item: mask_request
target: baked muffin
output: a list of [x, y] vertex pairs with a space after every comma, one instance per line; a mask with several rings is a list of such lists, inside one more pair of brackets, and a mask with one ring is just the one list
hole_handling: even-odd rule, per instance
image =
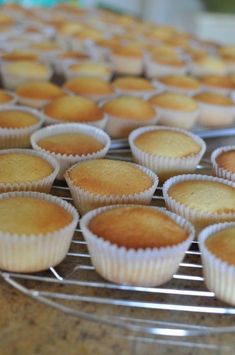
[[142, 49], [135, 45], [117, 45], [117, 46], [113, 48], [112, 47], [110, 60], [113, 65], [114, 69], [117, 73], [133, 75], [138, 75], [142, 73], [143, 69], [143, 59], [144, 55]]
[[211, 160], [213, 167], [215, 175], [222, 178], [230, 180], [235, 182], [235, 146], [226, 146], [224, 147], [220, 147], [213, 151], [211, 158]]
[[30, 146], [30, 136], [33, 132], [41, 127], [44, 121], [44, 118], [41, 113], [23, 106], [21, 107], [7, 105], [0, 108], [0, 148], [24, 148]]
[[203, 271], [205, 282], [209, 290], [215, 293], [215, 296], [219, 299], [232, 305], [235, 305], [235, 289], [234, 285], [235, 275], [235, 261], [234, 257], [235, 251], [235, 223], [231, 222], [232, 223], [225, 223], [215, 224], [204, 229], [199, 236], [199, 245], [201, 253], [203, 266]]
[[84, 96], [91, 99], [95, 101], [99, 101], [113, 96], [114, 92], [112, 86], [107, 82], [103, 80], [96, 77], [87, 77], [83, 76], [85, 77], [79, 77], [72, 79], [69, 80], [65, 83], [64, 88], [68, 93]]
[[61, 88], [54, 84], [49, 82], [41, 81], [35, 81], [33, 82], [28, 82], [18, 86], [16, 92], [20, 104], [36, 108], [41, 108], [45, 105], [50, 101], [58, 97], [64, 96], [66, 94], [65, 93]]
[[172, 92], [165, 92], [155, 95], [149, 99], [149, 103], [155, 106], [159, 114], [159, 119], [161, 124], [171, 126], [187, 129], [190, 129], [196, 122], [199, 116], [199, 111], [197, 102], [192, 98], [185, 95]]
[[100, 129], [83, 124], [73, 123], [75, 124], [63, 124], [50, 126], [37, 131], [31, 137], [31, 141], [32, 147], [38, 151], [42, 151], [48, 155], [56, 158], [60, 165], [60, 169], [57, 179], [63, 179], [65, 171], [74, 164], [80, 161], [104, 157], [108, 151], [110, 146], [110, 139], [106, 133]]
[[110, 100], [104, 104], [102, 108], [108, 116], [108, 121], [106, 126], [106, 130], [112, 138], [126, 138], [133, 129], [138, 127], [156, 123], [158, 120], [158, 116], [155, 109], [151, 104], [140, 98], [131, 96], [121, 96]]
[[15, 94], [11, 92], [9, 92], [5, 90], [0, 90], [0, 107], [4, 106], [5, 105], [12, 105], [16, 103], [17, 102], [17, 98]]
[[136, 129], [129, 135], [129, 142], [132, 154], [135, 162], [147, 167], [156, 172], [161, 182], [172, 176], [184, 173], [194, 172], [202, 157], [206, 150], [206, 146], [203, 140], [197, 136], [186, 131], [174, 128], [150, 126]]
[[24, 191], [28, 190], [32, 191], [49, 192], [59, 170], [59, 166], [56, 160], [52, 156], [52, 158], [45, 154], [25, 149], [10, 149], [6, 150], [0, 150], [0, 163], [1, 167], [0, 174], [0, 192], [17, 191]]
[[88, 60], [89, 58], [89, 54], [84, 51], [66, 51], [57, 55], [52, 61], [54, 66], [55, 72], [59, 75], [64, 75], [65, 68], [69, 65], [73, 63], [76, 63], [84, 60]]
[[36, 62], [32, 61], [20, 61], [16, 62], [11, 62], [3, 64], [1, 68], [2, 78], [3, 84], [5, 88], [10, 89], [15, 89], [20, 85], [28, 81], [40, 80], [43, 81], [49, 81], [52, 75], [52, 70], [47, 66], [41, 63]]
[[163, 194], [167, 207], [172, 211], [184, 217], [193, 223], [194, 227], [199, 231], [206, 226], [215, 223], [227, 221], [235, 221], [235, 184], [228, 180], [202, 175], [178, 175], [180, 176], [173, 177], [166, 181], [163, 187]]
[[4, 62], [8, 62], [27, 61], [37, 61], [39, 60], [39, 56], [33, 51], [28, 49], [24, 49], [18, 50], [20, 49], [12, 51], [3, 53], [1, 57]]
[[113, 282], [143, 286], [157, 286], [169, 280], [177, 270], [180, 263], [193, 238], [194, 234], [192, 226], [182, 218], [154, 207], [135, 205], [125, 206], [110, 206], [97, 209], [86, 214], [81, 221], [81, 229], [88, 246], [92, 262], [97, 272], [106, 279]]
[[79, 96], [71, 96], [67, 95], [62, 97], [57, 98], [51, 101], [46, 105], [44, 107], [43, 112], [46, 117], [46, 123], [48, 124], [76, 122], [77, 123], [84, 123], [94, 125], [103, 129], [107, 120], [101, 108], [98, 107], [95, 102], [87, 98]]
[[0, 194], [0, 240], [1, 244], [0, 253], [0, 268], [8, 271], [17, 272], [35, 272], [45, 270], [56, 265], [62, 261], [66, 255], [70, 245], [72, 237], [78, 221], [78, 216], [76, 211], [72, 205], [57, 197], [37, 192], [13, 192]]
[[229, 95], [234, 89], [235, 91], [235, 84], [232, 79], [228, 76], [218, 75], [206, 75], [208, 76], [204, 76], [200, 79], [201, 85], [202, 83], [204, 91], [209, 91], [218, 94], [225, 95]]
[[85, 76], [89, 76], [96, 77], [100, 79], [105, 81], [109, 81], [111, 79], [112, 73], [112, 69], [110, 65], [105, 63], [90, 61], [83, 61], [80, 63], [76, 63], [69, 65], [65, 69], [65, 75], [67, 79], [71, 79], [75, 77]]
[[216, 75], [225, 75], [227, 74], [227, 70], [225, 62], [220, 58], [218, 58], [214, 56], [209, 55], [207, 56], [198, 58], [191, 62], [189, 66], [189, 72], [193, 75], [198, 76], [211, 75], [215, 74]]
[[98, 207], [113, 204], [123, 204], [127, 203], [142, 204], [149, 204], [151, 200], [158, 183], [158, 179], [154, 173], [148, 169], [135, 164], [114, 160], [97, 159], [78, 163], [66, 172], [65, 177], [71, 192], [75, 204], [81, 214]]
[[179, 75], [175, 74], [177, 75], [172, 75], [163, 77], [159, 79], [159, 83], [163, 86], [163, 89], [181, 94], [187, 95], [191, 96], [197, 93], [201, 89], [201, 85], [199, 81], [195, 78], [191, 76], [187, 75]]
[[230, 98], [223, 95], [210, 92], [202, 92], [202, 93], [195, 95], [194, 98], [198, 102], [200, 109], [199, 123], [205, 127], [209, 127], [216, 128], [230, 126], [233, 124], [235, 116], [234, 103]]
[[127, 77], [118, 78], [114, 80], [112, 84], [114, 89], [117, 94], [135, 96], [145, 98], [147, 98], [154, 94], [158, 91], [156, 87], [149, 80], [142, 78], [130, 76], [125, 76]]

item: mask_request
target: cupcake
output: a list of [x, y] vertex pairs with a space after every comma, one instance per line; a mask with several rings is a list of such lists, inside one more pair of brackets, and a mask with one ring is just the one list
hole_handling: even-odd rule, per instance
[[168, 179], [163, 186], [163, 195], [168, 209], [192, 222], [196, 229], [198, 231], [210, 224], [227, 221], [235, 221], [235, 184], [227, 180], [204, 175], [181, 175]]
[[142, 73], [143, 69], [143, 50], [137, 46], [133, 45], [118, 45], [112, 49], [110, 59], [115, 71], [118, 73], [122, 74], [135, 75], [139, 75]]
[[222, 95], [229, 95], [234, 89], [235, 91], [235, 84], [232, 79], [228, 76], [218, 75], [206, 75], [208, 76], [203, 76], [200, 80], [204, 90], [207, 91]]
[[195, 78], [191, 76], [187, 75], [171, 75], [169, 76], [161, 77], [156, 83], [160, 85], [165, 90], [185, 95], [191, 96], [199, 92], [201, 88], [201, 85], [199, 81]]
[[36, 272], [45, 270], [58, 264], [64, 259], [68, 251], [78, 220], [78, 216], [76, 210], [69, 204], [63, 200], [57, 197], [37, 192], [12, 192], [0, 194], [0, 241], [1, 245], [0, 252], [0, 268], [7, 271], [14, 272]]
[[203, 266], [203, 272], [206, 285], [211, 292], [214, 292], [216, 297], [220, 300], [228, 303], [234, 306], [235, 304], [235, 262], [234, 258], [235, 250], [235, 223], [225, 223], [215, 224], [204, 229], [199, 236], [199, 246], [200, 248]]
[[160, 90], [155, 86], [148, 80], [143, 78], [127, 76], [126, 77], [118, 78], [117, 79], [113, 81], [112, 85], [116, 93], [122, 95], [133, 96], [145, 98], [148, 98]]
[[105, 81], [109, 81], [111, 79], [112, 75], [112, 69], [110, 65], [110, 64], [98, 62], [88, 61], [83, 61], [80, 63], [76, 63], [69, 65], [65, 68], [65, 75], [67, 79], [72, 79], [76, 77], [87, 76], [97, 77], [98, 78]]
[[233, 124], [235, 116], [235, 110], [233, 101], [229, 97], [211, 92], [202, 92], [202, 93], [195, 95], [194, 98], [198, 102], [200, 109], [199, 123], [203, 126], [207, 127], [216, 128], [230, 126]]
[[66, 182], [68, 183], [74, 202], [80, 213], [83, 214], [90, 210], [106, 205], [117, 204], [150, 204], [153, 195], [158, 183], [158, 178], [151, 170], [135, 164], [114, 160], [96, 159], [79, 163], [68, 170], [65, 175]]
[[44, 121], [44, 118], [41, 113], [37, 112], [36, 110], [30, 109], [26, 107], [20, 107], [7, 105], [0, 108], [0, 148], [24, 148], [29, 147], [30, 143], [30, 135], [35, 131], [41, 127]]
[[10, 62], [27, 61], [39, 61], [39, 56], [33, 51], [29, 49], [20, 49], [22, 50], [17, 49], [19, 50], [15, 50], [8, 52], [6, 52], [1, 55], [3, 62]]
[[103, 80], [96, 77], [89, 77], [91, 76], [85, 77], [86, 76], [82, 77], [78, 77], [67, 81], [64, 86], [64, 89], [70, 94], [80, 95], [91, 99], [95, 101], [105, 100], [115, 95], [112, 87], [111, 84]]
[[150, 98], [149, 101], [152, 105], [154, 105], [159, 113], [159, 122], [164, 125], [172, 126], [187, 129], [191, 129], [196, 122], [199, 116], [199, 108], [197, 103], [194, 99], [189, 97], [186, 95], [170, 92], [165, 92], [155, 95]]
[[17, 98], [15, 94], [9, 91], [4, 90], [0, 90], [0, 107], [4, 106], [5, 105], [12, 105], [16, 104], [17, 100]]
[[157, 54], [153, 53], [149, 53], [145, 58], [145, 68], [146, 76], [150, 78], [157, 78], [168, 75], [182, 75], [186, 73], [187, 69], [186, 64], [180, 57], [175, 55], [169, 56], [168, 55], [164, 56], [160, 56]]
[[221, 46], [219, 49], [219, 53], [223, 59], [224, 63], [225, 62], [227, 69], [227, 71], [231, 74], [235, 74], [235, 46], [233, 45], [224, 45], [226, 46]]
[[52, 62], [54, 57], [55, 57], [62, 52], [62, 50], [59, 44], [54, 41], [46, 40], [31, 45], [31, 49], [38, 54], [41, 59], [49, 63]]
[[213, 167], [215, 175], [218, 177], [230, 180], [234, 182], [235, 182], [235, 146], [228, 146], [224, 147], [221, 147], [214, 150], [211, 156], [211, 160]]
[[43, 110], [46, 120], [46, 124], [69, 123], [73, 122], [76, 123], [84, 123], [93, 125], [103, 129], [106, 124], [107, 118], [102, 109], [97, 106], [95, 102], [87, 98], [79, 96], [73, 96], [65, 95], [67, 96], [60, 97], [53, 100], [44, 106]]
[[140, 98], [131, 96], [121, 96], [110, 100], [103, 104], [103, 108], [104, 112], [108, 115], [108, 121], [106, 126], [106, 130], [112, 138], [126, 138], [132, 130], [138, 127], [156, 123], [158, 120], [158, 116], [153, 106], [149, 103]]
[[161, 182], [162, 182], [172, 176], [187, 173], [194, 172], [202, 157], [206, 149], [206, 144], [201, 138], [187, 131], [168, 127], [163, 127], [150, 126], [136, 129], [129, 135], [129, 142], [132, 154], [135, 162], [144, 166], [156, 172]]
[[84, 51], [65, 51], [56, 56], [52, 61], [55, 69], [55, 72], [59, 75], [63, 75], [64, 73], [65, 67], [73, 63], [79, 62], [84, 60], [88, 60], [89, 59], [89, 55]]
[[59, 162], [60, 170], [57, 178], [62, 180], [66, 170], [73, 165], [78, 162], [86, 160], [104, 157], [108, 151], [110, 146], [110, 139], [107, 134], [100, 129], [88, 125], [73, 123], [75, 124], [63, 124], [50, 126], [37, 131], [31, 137], [31, 143], [33, 148], [55, 158]]
[[97, 272], [103, 277], [109, 281], [117, 283], [148, 287], [153, 286], [158, 286], [170, 280], [177, 269], [192, 241], [194, 236], [194, 231], [192, 226], [182, 218], [172, 213], [167, 212], [155, 207], [136, 205], [118, 205], [99, 208], [88, 213], [81, 219], [81, 229], [84, 237], [87, 243], [92, 262]]
[[210, 55], [196, 59], [190, 63], [189, 68], [189, 72], [193, 75], [198, 76], [211, 75], [215, 74], [216, 75], [225, 75], [227, 74], [227, 70], [225, 62], [221, 59], [214, 56], [208, 56]]
[[33, 81], [38, 80], [45, 81], [49, 81], [52, 76], [52, 70], [47, 66], [43, 64], [31, 61], [17, 61], [19, 62], [4, 63], [1, 68], [3, 86], [8, 89], [15, 89], [20, 85], [28, 81]]
[[0, 192], [19, 191], [25, 191], [29, 190], [31, 191], [50, 192], [51, 187], [59, 171], [59, 165], [55, 159], [43, 153], [25, 149], [8, 149], [6, 150], [0, 150], [0, 164], [1, 168], [0, 173]]
[[43, 81], [36, 81], [32, 82], [28, 82], [18, 86], [16, 92], [18, 99], [19, 103], [27, 106], [37, 108], [41, 108], [47, 104], [49, 102], [54, 99], [65, 95], [65, 92], [60, 88], [56, 85], [52, 83]]

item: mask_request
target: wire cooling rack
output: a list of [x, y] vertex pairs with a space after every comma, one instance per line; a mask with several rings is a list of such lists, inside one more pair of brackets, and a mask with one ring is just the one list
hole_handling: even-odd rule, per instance
[[[4, 280], [20, 291], [33, 298], [57, 309], [62, 312], [96, 322], [124, 329], [138, 335], [138, 337], [171, 336], [177, 337], [196, 336], [235, 332], [235, 308], [219, 301], [215, 298], [213, 293], [208, 291], [203, 281], [201, 260], [197, 241], [193, 242], [177, 272], [169, 282], [159, 287], [138, 287], [114, 284], [106, 281], [97, 274], [92, 266], [86, 243], [77, 227], [70, 249], [64, 261], [55, 268], [51, 268], [46, 272], [34, 274], [20, 274], [5, 272], [0, 272]], [[130, 151], [125, 142], [115, 141], [107, 157], [116, 159], [131, 160]], [[52, 190], [52, 194], [59, 196], [72, 203], [72, 199], [65, 183], [56, 181]], [[161, 186], [156, 191], [152, 201], [153, 205], [164, 207], [164, 201], [162, 195]], [[210, 163], [204, 159], [198, 168], [198, 172], [210, 174]]]

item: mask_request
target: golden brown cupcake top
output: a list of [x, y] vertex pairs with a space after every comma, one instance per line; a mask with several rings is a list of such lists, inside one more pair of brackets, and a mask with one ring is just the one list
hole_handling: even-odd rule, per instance
[[87, 227], [96, 235], [120, 247], [126, 247], [127, 249], [154, 248], [159, 248], [177, 245], [187, 239], [187, 232], [182, 228], [170, 217], [158, 210], [145, 206], [125, 207], [127, 206], [111, 209], [103, 212], [93, 218]]
[[44, 159], [40, 157], [31, 155], [26, 153], [6, 153], [4, 154], [0, 154], [0, 167], [1, 165], [0, 174], [0, 183], [7, 183], [30, 182], [44, 178], [48, 176], [52, 173], [53, 169], [51, 165]]
[[132, 91], [151, 91], [155, 89], [155, 88], [147, 79], [141, 78], [136, 77], [126, 76], [127, 77], [119, 78], [113, 81], [113, 87], [117, 89], [120, 89]]
[[219, 50], [219, 52], [221, 55], [225, 60], [228, 59], [235, 60], [235, 46], [233, 45], [229, 45], [225, 46], [222, 46]]
[[200, 83], [197, 79], [192, 76], [186, 75], [168, 75], [170, 76], [166, 76], [159, 79], [159, 81], [168, 86], [171, 86], [176, 88], [180, 88], [192, 90], [198, 90], [196, 89], [200, 88]]
[[149, 121], [154, 118], [156, 114], [154, 109], [152, 105], [142, 99], [134, 97], [128, 96], [121, 96], [111, 100], [105, 104], [104, 104], [103, 108], [105, 112], [112, 116], [115, 116], [119, 118], [127, 119], [131, 119], [141, 121]]
[[74, 93], [78, 95], [109, 95], [113, 94], [112, 86], [110, 84], [103, 80], [96, 77], [92, 77], [88, 76], [89, 77], [80, 77], [69, 80], [65, 83], [65, 88], [68, 89]]
[[91, 160], [80, 163], [71, 169], [68, 173], [70, 178], [74, 184], [84, 190], [94, 194], [105, 195], [128, 195], [143, 192], [152, 186], [152, 181], [150, 177], [136, 166], [133, 164], [122, 161], [112, 160], [98, 159], [96, 160]]
[[208, 104], [225, 106], [229, 106], [233, 105], [233, 101], [228, 97], [220, 94], [209, 92], [203, 92], [194, 96], [194, 97], [197, 101], [202, 102]]
[[59, 49], [61, 47], [55, 42], [54, 42], [47, 40], [49, 41], [45, 41], [33, 44], [31, 47], [31, 48], [35, 50], [46, 51], [50, 51]]
[[44, 234], [58, 230], [68, 225], [72, 220], [71, 214], [57, 204], [53, 202], [31, 197], [12, 197], [0, 200], [0, 232], [29, 235], [34, 234]]
[[75, 122], [90, 122], [100, 120], [103, 118], [103, 112], [96, 104], [96, 103], [89, 99], [83, 97], [77, 96], [67, 96], [69, 95], [57, 98], [53, 100], [44, 107], [44, 112], [47, 116], [51, 117], [60, 121]]
[[0, 90], [0, 104], [4, 104], [11, 101], [12, 100], [12, 96], [3, 90]]
[[0, 128], [23, 128], [31, 126], [37, 123], [38, 123], [38, 118], [34, 115], [28, 112], [24, 111], [19, 111], [20, 110], [15, 109], [0, 111]]
[[90, 57], [86, 54], [82, 52], [72, 51], [67, 51], [62, 53], [57, 56], [57, 59], [68, 59], [83, 60], [83, 59], [85, 60], [89, 58]]
[[32, 99], [46, 100], [51, 99], [62, 96], [66, 95], [65, 94], [58, 86], [52, 83], [43, 81], [37, 81], [33, 82], [28, 82], [21, 85], [17, 87], [17, 91], [16, 92], [19, 96]]
[[49, 71], [48, 67], [40, 63], [39, 63], [32, 61], [20, 61], [16, 62], [8, 63], [4, 64], [4, 70], [8, 73], [19, 76], [31, 78], [38, 77], [38, 78], [47, 76]]
[[181, 94], [168, 92], [165, 92], [154, 96], [149, 99], [149, 102], [157, 107], [159, 106], [160, 108], [173, 110], [187, 112], [191, 112], [197, 109], [198, 107], [197, 102], [193, 99], [185, 95]]
[[2, 59], [5, 61], [37, 61], [39, 56], [32, 51], [30, 50], [26, 50], [20, 49], [22, 50], [16, 50], [9, 52], [5, 53], [2, 55]]
[[215, 56], [203, 56], [205, 57], [200, 57], [194, 60], [194, 64], [195, 63], [201, 67], [205, 69], [212, 70], [223, 70], [223, 72], [226, 68], [224, 61], [222, 59], [214, 57]]
[[168, 189], [168, 195], [178, 202], [188, 207], [202, 212], [219, 214], [224, 213], [235, 213], [235, 188], [227, 185], [220, 182], [201, 180], [190, 180], [176, 183]]
[[229, 263], [227, 264], [235, 265], [235, 256], [234, 258], [235, 252], [235, 227], [229, 227], [225, 229], [210, 236], [206, 239], [205, 244], [208, 250], [214, 255], [223, 261]]
[[184, 61], [179, 58], [180, 57], [174, 56], [159, 56], [155, 54], [152, 54], [152, 58], [155, 62], [166, 65], [178, 67], [182, 67], [186, 65], [185, 64]]
[[98, 46], [103, 47], [108, 49], [112, 49], [116, 47], [119, 43], [119, 40], [115, 38], [111, 38], [107, 39], [105, 38], [101, 38], [103, 39], [99, 39], [95, 41]]
[[181, 158], [191, 156], [199, 153], [201, 149], [200, 145], [191, 137], [183, 132], [179, 132], [165, 129], [166, 130], [154, 130], [143, 133], [136, 138], [134, 142], [135, 146], [141, 150], [147, 153], [153, 154], [157, 156], [161, 156], [173, 158]]
[[85, 155], [93, 153], [100, 150], [105, 146], [95, 138], [89, 135], [77, 132], [75, 133], [66, 133], [62, 133], [53, 135], [40, 139], [37, 143], [40, 147], [48, 151], [61, 154], [72, 155]]
[[93, 62], [89, 61], [82, 61], [84, 62], [80, 63], [73, 64], [69, 66], [69, 70], [74, 71], [72, 72], [80, 73], [84, 75], [86, 74], [89, 75], [95, 75], [93, 76], [100, 75], [105, 75], [110, 74], [111, 70], [110, 67], [102, 63]]
[[149, 44], [148, 49], [153, 56], [154, 57], [159, 57], [174, 58], [178, 58], [178, 53], [176, 49], [171, 47], [172, 46], [163, 45], [155, 47], [155, 46], [150, 45]]
[[235, 150], [229, 150], [221, 153], [217, 156], [216, 161], [219, 166], [233, 173], [235, 173]]
[[235, 89], [235, 84], [231, 78], [227, 76], [219, 75], [209, 75], [202, 77], [200, 80], [202, 84], [209, 86], [223, 88], [227, 89], [231, 89], [231, 90]]
[[133, 45], [117, 45], [119, 46], [115, 46], [112, 50], [112, 54], [120, 56], [130, 57], [134, 57], [141, 58], [143, 57], [143, 52], [139, 46]]

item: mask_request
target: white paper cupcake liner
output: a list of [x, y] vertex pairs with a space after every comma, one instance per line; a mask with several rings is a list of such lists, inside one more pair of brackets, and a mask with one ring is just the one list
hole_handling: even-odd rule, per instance
[[152, 60], [151, 57], [146, 56], [144, 63], [144, 67], [146, 75], [149, 78], [157, 78], [170, 75], [179, 74], [186, 74], [187, 70], [187, 66], [186, 65], [180, 66], [176, 66], [159, 63], [155, 61]]
[[3, 107], [11, 105], [15, 105], [17, 102], [17, 95], [13, 92], [6, 90], [4, 90], [5, 93], [11, 97], [12, 98], [8, 101], [4, 103], [0, 103], [0, 108]]
[[23, 128], [0, 128], [0, 149], [15, 148], [25, 148], [30, 146], [30, 137], [33, 132], [37, 130], [42, 126], [44, 122], [44, 118], [42, 114], [39, 112], [33, 109], [26, 107], [20, 107], [12, 105], [4, 105], [6, 106], [0, 107], [0, 112], [10, 110], [15, 110], [25, 112], [32, 114], [38, 119], [38, 123], [35, 124], [31, 126]]
[[34, 81], [39, 79], [42, 81], [49, 81], [51, 78], [53, 74], [53, 72], [52, 70], [48, 65], [47, 70], [47, 75], [43, 76], [45, 77], [39, 77], [37, 73], [35, 73], [35, 77], [30, 76], [30, 77], [13, 74], [7, 71], [6, 65], [2, 64], [1, 67], [1, 71], [3, 87], [10, 90], [15, 90], [18, 86], [23, 84], [29, 81]]
[[150, 97], [161, 93], [163, 90], [159, 88], [154, 88], [151, 90], [145, 90], [141, 91], [135, 90], [130, 90], [118, 88], [115, 88], [115, 91], [117, 95], [124, 96], [132, 96], [142, 98], [146, 100], [148, 100]]
[[221, 223], [212, 225], [208, 227], [201, 231], [199, 235], [199, 246], [200, 248], [203, 266], [203, 271], [205, 282], [209, 290], [215, 293], [215, 296], [219, 299], [232, 305], [235, 305], [235, 265], [231, 265], [217, 257], [210, 251], [208, 249], [205, 244], [206, 240], [212, 235], [228, 228], [235, 227], [235, 223], [232, 222], [228, 223]]
[[94, 210], [86, 214], [81, 220], [81, 229], [84, 237], [88, 244], [88, 247], [92, 262], [97, 272], [103, 277], [108, 280], [116, 283], [127, 284], [142, 286], [158, 286], [166, 282], [171, 279], [173, 275], [177, 270], [194, 237], [194, 230], [191, 224], [182, 218], [174, 214], [155, 207], [149, 207], [158, 210], [170, 217], [180, 226], [186, 230], [188, 235], [187, 239], [183, 242], [173, 246], [158, 248], [134, 249], [127, 249], [124, 247], [120, 247], [107, 241], [96, 235], [89, 230], [89, 224], [92, 219], [101, 213], [108, 210], [117, 208], [121, 206], [109, 206]]
[[15, 197], [19, 196], [28, 198], [31, 197], [53, 202], [65, 209], [72, 217], [72, 221], [67, 225], [65, 227], [46, 234], [28, 235], [13, 234], [0, 231], [0, 241], [1, 245], [0, 252], [0, 269], [1, 269], [13, 272], [36, 272], [45, 270], [58, 264], [64, 259], [68, 251], [76, 227], [78, 222], [78, 215], [75, 209], [72, 205], [57, 197], [37, 192], [11, 192], [9, 193], [0, 194], [0, 200], [6, 199], [10, 197]]
[[68, 185], [74, 202], [80, 214], [82, 215], [89, 211], [99, 207], [115, 204], [139, 204], [146, 205], [150, 204], [154, 193], [157, 187], [158, 183], [158, 178], [154, 172], [149, 169], [133, 163], [128, 163], [134, 165], [151, 178], [152, 182], [152, 186], [144, 191], [126, 195], [107, 195], [95, 194], [85, 190], [75, 185], [69, 175], [70, 171], [75, 167], [71, 167], [65, 174], [65, 179]]
[[213, 213], [197, 210], [190, 207], [177, 201], [168, 194], [169, 189], [174, 185], [181, 182], [193, 180], [196, 181], [212, 181], [222, 183], [228, 186], [235, 188], [235, 183], [224, 179], [209, 176], [205, 175], [193, 174], [186, 174], [173, 177], [169, 179], [164, 183], [163, 188], [163, 196], [166, 203], [168, 209], [173, 212], [183, 217], [189, 221], [193, 224], [197, 232], [211, 224], [222, 222], [235, 221], [235, 213]]
[[191, 62], [188, 67], [188, 72], [194, 76], [199, 76], [197, 77], [211, 75], [213, 74], [218, 75], [224, 75], [228, 74], [228, 69], [226, 68], [219, 68], [221, 69], [215, 68], [211, 68], [211, 69], [207, 67], [207, 68], [201, 66], [193, 62]]
[[200, 110], [199, 109], [189, 112], [182, 111], [178, 111], [167, 109], [162, 108], [158, 106], [156, 106], [156, 108], [159, 114], [159, 123], [166, 126], [170, 126], [178, 128], [180, 128], [188, 130], [192, 128], [198, 120], [200, 114]]
[[[206, 150], [206, 144], [201, 138], [196, 135], [186, 131], [180, 129], [163, 126], [150, 126], [136, 129], [130, 134], [129, 139], [129, 143], [133, 157], [135, 162], [148, 168], [156, 172], [161, 182], [172, 176], [182, 174], [195, 172], [197, 166], [200, 161]], [[184, 134], [192, 138], [201, 148], [199, 153], [195, 154], [185, 157], [175, 157], [175, 158], [160, 156], [153, 154], [145, 152], [138, 148], [135, 144], [135, 140], [145, 132], [158, 131], [162, 130], [167, 130], [175, 132], [179, 132]]]
[[217, 94], [227, 96], [231, 93], [232, 89], [220, 87], [211, 86], [207, 85], [202, 85], [202, 91], [206, 91], [209, 92], [207, 91]]
[[234, 150], [235, 152], [235, 145], [233, 146], [227, 146], [218, 148], [215, 150], [213, 152], [211, 156], [211, 161], [213, 166], [214, 172], [217, 177], [230, 180], [234, 182], [235, 182], [235, 173], [226, 169], [222, 167], [217, 163], [217, 159], [221, 153], [227, 152], [231, 150]]
[[[67, 81], [76, 77], [86, 77], [90, 76], [92, 77], [96, 77], [108, 82], [111, 80], [113, 73], [113, 67], [109, 64], [106, 63], [107, 67], [110, 70], [106, 73], [98, 73], [96, 74], [91, 72], [89, 73], [88, 71], [84, 72], [81, 72], [75, 71], [70, 68], [71, 64], [67, 65], [68, 64], [64, 65], [64, 74]], [[80, 62], [78, 61], [77, 61], [78, 64]], [[79, 61], [81, 62], [83, 62], [84, 61]]]
[[[34, 149], [45, 153], [49, 156], [55, 157], [58, 162], [60, 167], [59, 172], [57, 178], [61, 180], [64, 179], [64, 174], [66, 170], [76, 163], [86, 160], [92, 159], [103, 158], [107, 153], [110, 147], [111, 141], [109, 137], [105, 132], [100, 129], [88, 125], [75, 123], [73, 124], [65, 124], [55, 125], [40, 129], [31, 136], [31, 144]], [[71, 155], [55, 153], [44, 149], [40, 147], [37, 143], [40, 139], [54, 135], [64, 133], [77, 133], [75, 132], [86, 134], [93, 137], [105, 145], [101, 150], [96, 152], [88, 154], [78, 155]]]
[[143, 58], [141, 57], [130, 57], [118, 55], [111, 54], [110, 59], [111, 62], [114, 68], [114, 71], [118, 73], [132, 75], [140, 75], [143, 71]]
[[49, 175], [37, 180], [21, 182], [14, 182], [10, 183], [10, 182], [6, 183], [0, 182], [0, 192], [21, 191], [36, 191], [48, 193], [50, 192], [52, 185], [59, 171], [59, 164], [56, 159], [41, 152], [37, 152], [30, 149], [8, 149], [4, 150], [0, 150], [0, 155], [9, 154], [20, 153], [29, 155], [39, 157], [48, 162], [54, 170]]
[[227, 126], [231, 126], [234, 122], [235, 118], [235, 106], [223, 106], [219, 105], [207, 104], [202, 102], [198, 102], [200, 110], [200, 113], [198, 121], [201, 125], [206, 127], [213, 128], [222, 128]]

